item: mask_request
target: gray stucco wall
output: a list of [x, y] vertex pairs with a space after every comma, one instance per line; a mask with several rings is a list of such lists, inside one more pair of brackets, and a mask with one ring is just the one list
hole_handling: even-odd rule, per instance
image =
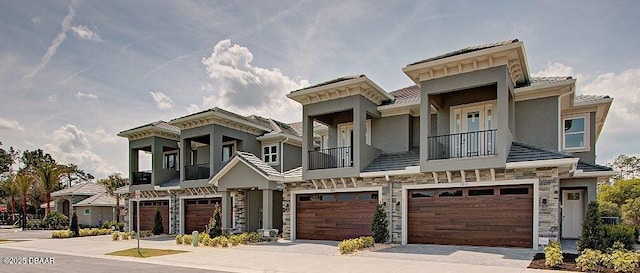
[[559, 126], [558, 107], [558, 96], [515, 102], [516, 127], [514, 139], [516, 141], [541, 147], [553, 150], [559, 150], [558, 135]]
[[[287, 171], [301, 166], [302, 158], [302, 148], [300, 147], [285, 143], [283, 146], [282, 156], [283, 154], [284, 166], [283, 171]], [[280, 171], [280, 167], [278, 164], [276, 170]]]
[[581, 152], [577, 152], [573, 153], [574, 155], [578, 157], [583, 161], [594, 164], [596, 159], [596, 142], [595, 138], [596, 130], [595, 116], [596, 116], [595, 112], [591, 112], [590, 115], [589, 127], [590, 131], [589, 135], [590, 137], [589, 144], [590, 142], [590, 149], [589, 151]]
[[411, 120], [412, 124], [411, 133], [412, 136], [411, 147], [419, 147], [420, 145], [420, 117], [412, 117]]
[[[93, 206], [93, 207], [75, 207], [78, 218], [78, 224], [85, 225], [93, 226], [97, 226], [105, 221], [113, 221], [113, 207], [101, 207]], [[84, 215], [84, 208], [90, 208], [90, 215]]]
[[275, 182], [270, 182], [250, 168], [243, 163], [239, 162], [228, 172], [221, 178], [219, 182], [218, 187], [220, 191], [227, 191], [228, 189], [245, 188], [253, 188], [255, 187], [259, 189], [276, 189], [277, 183]]
[[560, 188], [580, 188], [584, 187], [587, 188], [587, 198], [586, 203], [597, 200], [597, 178], [574, 178], [572, 179], [560, 179]]
[[373, 119], [371, 123], [371, 133], [372, 131], [371, 142], [372, 146], [381, 150], [381, 153], [388, 153], [408, 151], [411, 146], [411, 130], [410, 130], [413, 121], [409, 115], [401, 115], [397, 116], [394, 116], [377, 119]]
[[[177, 149], [178, 145], [176, 140], [174, 140], [158, 137], [151, 137], [132, 141], [129, 142], [129, 159], [130, 179], [132, 172], [143, 171], [138, 169], [138, 164], [139, 160], [137, 150], [141, 149], [150, 150], [152, 154], [151, 159], [152, 175], [151, 182], [152, 180], [151, 186], [156, 185], [160, 185], [170, 180], [179, 176], [179, 174], [177, 170], [164, 169], [164, 162], [163, 147], [167, 147], [173, 149]], [[150, 185], [140, 185], [141, 189]]]

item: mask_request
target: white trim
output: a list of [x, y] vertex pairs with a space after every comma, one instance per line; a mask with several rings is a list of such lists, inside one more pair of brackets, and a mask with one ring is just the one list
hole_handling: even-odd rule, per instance
[[[173, 224], [172, 218], [173, 215], [171, 207], [172, 205], [171, 197], [169, 196], [165, 196], [167, 197], [156, 197], [140, 198], [139, 202], [146, 201], [155, 201], [162, 200], [160, 201], [168, 200], [169, 202], [169, 227], [168, 229], [170, 233], [171, 231], [171, 227]], [[133, 231], [133, 202], [136, 202], [135, 198], [130, 198], [129, 201], [128, 213], [129, 215], [129, 231]]]
[[614, 176], [616, 173], [613, 171], [602, 171], [586, 172], [582, 171], [584, 170], [579, 169], [574, 172], [573, 177], [576, 178], [595, 177], [607, 177]]
[[[345, 133], [346, 135], [349, 130], [354, 130], [354, 126], [353, 122], [347, 122], [345, 123], [341, 123], [337, 125], [338, 142], [339, 144], [341, 139], [343, 137], [349, 137], [345, 135], [341, 135], [341, 131], [343, 130], [347, 131]], [[365, 123], [365, 127], [366, 143], [367, 145], [371, 145], [371, 119], [367, 119]], [[349, 143], [349, 145], [342, 145], [338, 144], [338, 146], [352, 146], [355, 144], [353, 143]], [[348, 141], [345, 140], [345, 142], [350, 142], [350, 138]]]
[[297, 199], [296, 195], [303, 194], [328, 193], [358, 192], [374, 191], [378, 191], [378, 202], [381, 203], [382, 193], [382, 186], [377, 186], [375, 187], [361, 187], [357, 188], [335, 189], [323, 189], [303, 190], [291, 191], [290, 194], [290, 230], [291, 230], [290, 237], [291, 240], [296, 240], [296, 207]]
[[[262, 153], [261, 160], [267, 164], [270, 165], [280, 165], [280, 157], [281, 151], [279, 142], [274, 142], [276, 143], [263, 144], [261, 147]], [[272, 147], [276, 147], [276, 149], [275, 153], [274, 153], [270, 152]], [[265, 155], [269, 155], [269, 162], [265, 161]], [[265, 148], [269, 148], [269, 153], [265, 154], [264, 150]], [[276, 160], [272, 161], [271, 158], [274, 154], [276, 155]]]
[[[211, 194], [209, 195], [193, 195], [179, 196], [179, 207], [180, 221], [179, 234], [184, 234], [185, 212], [185, 205], [184, 200], [189, 199], [196, 199], [217, 198], [222, 198], [222, 194]], [[221, 206], [222, 208], [222, 200], [221, 202]]]
[[561, 159], [537, 160], [532, 161], [512, 162], [506, 163], [506, 169], [532, 168], [551, 167], [559, 166], [564, 165], [569, 165], [573, 164], [577, 165], [579, 158], [565, 158]]
[[409, 166], [402, 170], [383, 171], [373, 172], [368, 172], [360, 173], [359, 176], [364, 178], [365, 177], [383, 177], [389, 175], [387, 176], [407, 175], [420, 174], [420, 167], [418, 166]]
[[538, 228], [539, 222], [539, 206], [538, 202], [539, 196], [539, 179], [522, 179], [520, 180], [490, 181], [466, 183], [467, 184], [455, 183], [421, 184], [415, 185], [403, 185], [401, 196], [402, 200], [401, 205], [401, 217], [402, 221], [401, 226], [401, 244], [406, 245], [408, 241], [408, 191], [416, 189], [426, 189], [449, 188], [463, 188], [485, 186], [498, 186], [521, 185], [533, 184], [533, 230], [532, 247], [535, 251], [538, 248], [537, 239], [539, 232]]
[[[561, 121], [562, 135], [562, 141], [561, 146], [564, 151], [575, 152], [589, 151], [591, 149], [591, 145], [590, 141], [591, 137], [590, 122], [590, 113], [582, 113], [578, 114], [567, 115], [563, 116]], [[583, 131], [584, 139], [584, 145], [581, 147], [575, 147], [567, 148], [565, 145], [566, 140], [566, 136], [564, 130], [564, 121], [572, 119], [579, 119], [584, 118], [584, 133]]]

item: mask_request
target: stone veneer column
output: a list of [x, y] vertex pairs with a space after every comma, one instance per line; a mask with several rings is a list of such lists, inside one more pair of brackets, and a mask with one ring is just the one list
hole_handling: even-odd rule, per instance
[[246, 217], [246, 206], [245, 202], [246, 196], [246, 192], [243, 190], [239, 190], [236, 192], [234, 192], [234, 197], [235, 203], [234, 210], [235, 220], [234, 218], [236, 230], [243, 232], [245, 231]]

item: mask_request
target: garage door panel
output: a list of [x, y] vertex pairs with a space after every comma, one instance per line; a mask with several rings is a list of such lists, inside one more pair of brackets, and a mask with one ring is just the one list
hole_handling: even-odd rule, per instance
[[370, 235], [370, 225], [374, 210], [377, 204], [377, 199], [371, 199], [373, 195], [377, 197], [377, 193], [373, 192], [355, 192], [350, 193], [310, 194], [297, 196], [296, 204], [296, 238], [301, 239], [332, 240], [341, 240], [366, 235]]
[[184, 228], [185, 234], [190, 234], [194, 231], [198, 231], [201, 232], [205, 230], [206, 225], [208, 225], [209, 221], [213, 214], [216, 204], [221, 204], [221, 198], [200, 198], [196, 199], [186, 199], [183, 201], [184, 207], [184, 217], [185, 221]]
[[[449, 244], [493, 246], [507, 246], [528, 247], [532, 246], [533, 202], [532, 194], [533, 190], [531, 186], [505, 186], [499, 187], [467, 188], [432, 190], [414, 190], [409, 192], [408, 209], [408, 238], [410, 243]], [[442, 192], [461, 194], [463, 196], [438, 196]], [[478, 191], [487, 194], [493, 193], [493, 195], [477, 195]], [[430, 197], [421, 193], [428, 192]], [[469, 190], [479, 190], [473, 192]]]
[[[169, 201], [140, 201], [140, 230], [147, 230], [152, 231], [155, 223], [154, 218], [155, 220], [156, 209], [159, 210], [162, 218], [164, 233], [167, 234], [169, 233]], [[133, 214], [133, 226], [134, 230], [137, 229], [137, 207], [134, 201]]]

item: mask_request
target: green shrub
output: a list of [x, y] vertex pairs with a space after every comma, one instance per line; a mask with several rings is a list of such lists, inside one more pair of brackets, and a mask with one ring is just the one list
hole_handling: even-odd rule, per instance
[[202, 245], [206, 246], [210, 246], [212, 241], [212, 239], [211, 238], [207, 236], [208, 237], [205, 237], [202, 241]]
[[116, 231], [112, 233], [111, 236], [113, 241], [116, 241], [120, 239], [120, 232]]
[[362, 236], [362, 237], [351, 239], [344, 240], [338, 245], [340, 253], [343, 254], [351, 253], [366, 248], [371, 247], [375, 245], [375, 241], [373, 237], [371, 236]]
[[243, 242], [242, 237], [241, 237], [238, 235], [231, 235], [228, 239], [232, 246], [236, 246]]
[[372, 247], [375, 246], [375, 241], [374, 237], [370, 236], [363, 236], [359, 238], [363, 243], [363, 247], [366, 248]]
[[580, 250], [585, 249], [592, 249], [604, 251], [607, 248], [605, 239], [605, 231], [604, 226], [602, 223], [600, 214], [599, 210], [599, 206], [597, 201], [591, 201], [588, 205], [585, 219], [582, 226], [582, 236], [577, 245]]
[[73, 234], [72, 233], [70, 230], [62, 230], [60, 231], [53, 231], [52, 234], [52, 238], [68, 238], [72, 237]]
[[68, 226], [69, 221], [68, 217], [61, 213], [56, 211], [52, 211], [43, 219], [42, 223], [45, 227], [52, 228], [60, 228]]
[[213, 247], [217, 247], [220, 246], [221, 242], [221, 238], [223, 237], [219, 236], [218, 237], [212, 238], [210, 242], [209, 246]]
[[598, 205], [599, 211], [602, 217], [621, 217], [622, 213], [620, 207], [615, 203], [607, 201], [598, 201]]
[[223, 235], [222, 229], [221, 212], [221, 207], [217, 204], [216, 203], [212, 217], [210, 219], [207, 232], [208, 233], [210, 238], [214, 238]]
[[175, 241], [178, 246], [179, 245], [183, 243], [183, 235], [179, 234], [177, 236], [176, 234]]
[[124, 222], [118, 222], [117, 225], [117, 230], [121, 231], [119, 232], [124, 232], [124, 228], [125, 224]]
[[192, 240], [192, 236], [190, 235], [184, 235], [182, 238], [184, 244], [187, 245], [191, 245], [193, 241]]
[[627, 200], [627, 202], [621, 206], [621, 208], [623, 216], [625, 223], [629, 224], [630, 225], [640, 225], [640, 197], [635, 197], [637, 198]]
[[563, 259], [562, 250], [560, 243], [555, 241], [552, 241], [546, 246], [544, 250], [545, 256], [545, 265], [552, 267], [557, 267], [563, 263]]
[[209, 234], [204, 232], [203, 233], [199, 233], [198, 236], [198, 241], [201, 245], [203, 243], [205, 239], [210, 238]]
[[377, 204], [376, 210], [375, 210], [372, 218], [372, 222], [370, 228], [372, 232], [375, 243], [383, 243], [387, 241], [389, 236], [388, 223], [387, 215], [382, 204]]
[[156, 211], [154, 219], [154, 225], [153, 230], [152, 230], [154, 235], [159, 235], [163, 233], [164, 231], [164, 229], [162, 221], [162, 217], [160, 212], [158, 208], [156, 208]]
[[79, 229], [77, 215], [75, 211], [74, 211], [72, 215], [70, 227], [70, 231], [74, 234], [71, 236], [79, 236]]
[[221, 236], [220, 237], [220, 246], [223, 247], [228, 247], [230, 243], [229, 239], [227, 237]]
[[593, 271], [597, 270], [598, 266], [601, 265], [603, 256], [602, 252], [598, 250], [587, 249], [583, 250], [578, 258], [576, 258], [576, 266], [583, 271]]
[[610, 253], [604, 256], [603, 260], [603, 264], [607, 267], [612, 269], [616, 272], [634, 272], [639, 266], [639, 257], [640, 255], [636, 252], [632, 252], [625, 249], [621, 247], [618, 247]]
[[153, 235], [152, 231], [148, 230], [144, 230], [140, 231], [140, 238], [144, 238], [153, 236]]
[[101, 228], [106, 229], [110, 229], [111, 227], [111, 222], [107, 220], [108, 221], [104, 221], [101, 227]]
[[635, 240], [634, 235], [635, 231], [634, 228], [626, 225], [605, 225], [605, 243], [607, 247], [613, 247], [615, 242], [619, 242], [623, 244], [628, 250], [632, 250]]

